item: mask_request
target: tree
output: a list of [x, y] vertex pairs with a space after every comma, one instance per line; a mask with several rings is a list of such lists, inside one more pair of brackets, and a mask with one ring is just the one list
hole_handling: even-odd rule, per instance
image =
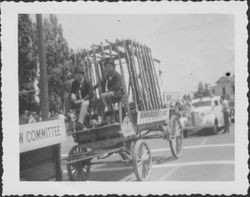
[[62, 26], [58, 23], [56, 15], [50, 15], [49, 18], [44, 20], [45, 37], [46, 57], [46, 61], [48, 69], [48, 86], [49, 96], [50, 110], [57, 111], [62, 108], [64, 97], [64, 91], [66, 87], [66, 81], [68, 73], [72, 71], [69, 59], [69, 50], [68, 45], [66, 40], [63, 36], [63, 31]]
[[20, 114], [25, 110], [34, 110], [37, 104], [34, 98], [35, 92], [33, 91], [34, 89], [34, 78], [36, 77], [37, 67], [37, 55], [35, 51], [34, 40], [34, 33], [33, 29], [32, 22], [28, 14], [19, 14], [18, 17], [18, 70], [19, 92], [19, 114]]
[[205, 84], [205, 86], [201, 80], [198, 84], [197, 90], [194, 94], [194, 97], [196, 98], [209, 97], [210, 95], [209, 86], [206, 82]]
[[189, 94], [184, 94], [182, 99], [186, 102], [192, 101], [191, 100], [191, 98]]
[[[67, 88], [67, 82], [73, 70], [74, 61], [72, 61], [73, 51], [69, 49], [68, 44], [66, 40], [63, 35], [63, 31], [62, 26], [58, 23], [56, 15], [50, 15], [49, 18], [44, 19], [45, 46], [46, 56], [46, 61], [48, 72], [48, 83], [49, 105], [50, 111], [57, 112], [63, 107], [64, 97], [64, 93]], [[37, 25], [35, 21], [33, 24], [28, 14], [22, 14], [18, 16], [18, 43], [19, 55], [18, 59], [19, 69], [19, 91], [31, 91], [31, 93], [21, 94], [19, 97], [20, 114], [24, 110], [32, 110], [36, 109], [37, 104], [34, 98], [34, 82], [35, 78], [39, 78], [39, 73], [37, 69], [38, 59], [38, 48]]]
[[205, 83], [205, 86], [203, 94], [204, 97], [208, 97], [212, 95], [211, 94], [209, 88], [209, 84], [207, 83]]

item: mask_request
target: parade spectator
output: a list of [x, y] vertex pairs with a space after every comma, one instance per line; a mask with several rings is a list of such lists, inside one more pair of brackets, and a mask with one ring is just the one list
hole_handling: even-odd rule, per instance
[[37, 117], [37, 122], [41, 122], [42, 120], [42, 118], [39, 114]]
[[66, 85], [64, 93], [64, 103], [65, 115], [67, 116], [71, 116], [69, 115], [70, 109], [70, 98], [71, 86], [74, 80], [74, 79], [71, 73], [69, 71], [66, 75], [66, 79], [65, 84]]
[[63, 110], [59, 110], [61, 111], [59, 112], [57, 118], [60, 119], [64, 120], [65, 122], [65, 118]]
[[20, 124], [27, 124], [29, 120], [29, 114], [28, 110], [25, 110], [23, 114], [20, 116], [19, 120]]
[[36, 113], [35, 112], [31, 112], [29, 116], [28, 124], [29, 123], [33, 123], [37, 122], [35, 117], [36, 115]]
[[225, 98], [225, 96], [221, 96], [222, 109], [224, 121], [224, 132], [222, 133], [228, 133], [230, 132], [229, 127], [230, 126], [229, 123], [229, 107], [228, 102]]
[[42, 113], [43, 112], [39, 111], [38, 116], [38, 122], [41, 122], [42, 120]]

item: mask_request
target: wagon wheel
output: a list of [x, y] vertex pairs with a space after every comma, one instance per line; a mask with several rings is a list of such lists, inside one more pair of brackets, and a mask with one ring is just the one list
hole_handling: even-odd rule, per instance
[[[90, 163], [91, 159], [86, 160], [69, 164], [67, 164], [67, 169], [68, 175], [71, 181], [85, 181], [89, 178], [90, 170]], [[83, 153], [87, 151], [86, 148], [78, 145], [74, 145], [69, 152], [67, 162], [82, 158], [79, 156], [76, 155], [79, 154]]]
[[119, 154], [123, 160], [127, 162], [128, 163], [132, 161], [132, 156], [131, 158], [134, 148], [134, 141], [128, 141], [130, 142], [125, 142], [124, 145], [124, 151], [120, 152]]
[[148, 146], [143, 140], [139, 140], [137, 141], [136, 142], [133, 151], [132, 157], [133, 159], [133, 163], [135, 174], [137, 178], [138, 181], [144, 181], [148, 180], [151, 170], [152, 163], [152, 159], [149, 147]]
[[171, 132], [169, 140], [170, 146], [170, 147], [172, 154], [176, 159], [180, 157], [182, 152], [183, 146], [183, 142], [182, 144], [183, 138], [183, 132], [180, 120], [179, 119], [177, 116], [173, 116], [172, 115], [170, 124], [171, 128]]

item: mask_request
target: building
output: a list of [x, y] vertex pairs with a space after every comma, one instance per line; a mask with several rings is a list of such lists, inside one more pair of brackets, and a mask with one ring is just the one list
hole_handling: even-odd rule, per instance
[[219, 78], [216, 82], [216, 85], [210, 87], [210, 91], [212, 96], [220, 96], [224, 95], [226, 98], [230, 99], [234, 99], [235, 91], [235, 75], [231, 76], [223, 76]]

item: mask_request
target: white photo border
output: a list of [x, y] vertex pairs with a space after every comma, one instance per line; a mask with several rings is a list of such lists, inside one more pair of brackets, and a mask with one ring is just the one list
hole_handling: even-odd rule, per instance
[[[247, 84], [247, 76], [248, 78], [247, 65], [248, 61], [247, 56], [247, 2], [226, 2], [222, 1], [208, 2], [201, 2], [119, 2], [115, 3], [101, 2], [41, 2], [27, 3], [3, 2], [1, 5], [1, 11], [2, 35], [1, 39], [2, 47], [2, 105], [3, 119], [2, 123], [3, 131], [3, 195], [21, 195], [26, 194], [41, 195], [61, 195], [70, 194], [77, 195], [82, 194], [89, 195], [100, 194], [104, 195], [111, 194], [143, 195], [154, 194], [191, 194], [195, 193], [204, 194], [223, 194], [227, 195], [234, 194], [247, 194], [248, 182], [247, 176], [249, 172], [247, 163], [248, 159], [248, 129], [247, 124], [248, 118], [247, 109], [248, 105], [247, 94], [248, 89]], [[19, 182], [19, 154], [18, 133], [19, 129], [18, 120], [18, 63], [17, 21], [19, 13], [66, 14], [74, 13], [83, 14], [152, 14], [180, 14], [197, 13], [202, 14], [206, 13], [233, 14], [235, 17], [235, 94], [236, 103], [235, 108], [236, 114], [235, 131], [235, 181], [229, 182], [133, 182]]]

